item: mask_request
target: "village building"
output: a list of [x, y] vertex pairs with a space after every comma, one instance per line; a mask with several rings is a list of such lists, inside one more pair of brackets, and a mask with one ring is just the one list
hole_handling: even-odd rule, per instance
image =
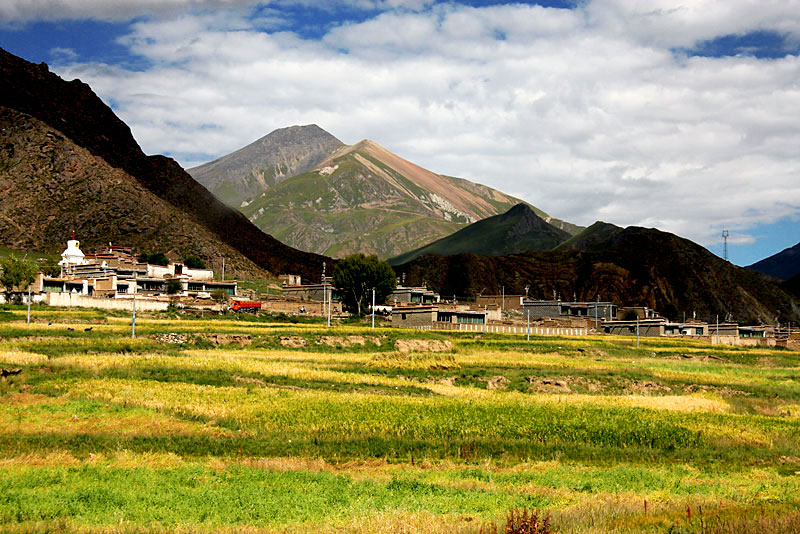
[[612, 320], [617, 318], [617, 306], [610, 302], [565, 302], [558, 300], [536, 300], [527, 298], [523, 300], [523, 317], [534, 319], [541, 318], [575, 317], [580, 318], [604, 320]]
[[288, 274], [283, 274], [278, 277], [278, 280], [282, 286], [299, 286], [303, 283], [300, 275]]
[[281, 297], [295, 299], [301, 301], [328, 302], [329, 301], [339, 301], [338, 289], [327, 282], [326, 283], [297, 285], [286, 285], [281, 288]]
[[437, 323], [483, 325], [489, 322], [489, 312], [484, 309], [472, 309], [465, 307], [442, 307], [435, 305], [429, 304], [427, 305], [413, 305], [394, 307], [392, 311], [392, 326], [403, 328], [437, 328]]
[[430, 290], [426, 286], [416, 287], [398, 285], [387, 299], [388, 303], [396, 305], [406, 303], [410, 303], [431, 304], [440, 302], [440, 294]]
[[113, 298], [135, 294], [154, 296], [176, 296], [208, 298], [212, 292], [220, 290], [231, 296], [237, 296], [237, 281], [215, 281], [213, 271], [208, 269], [192, 269], [178, 262], [163, 266], [139, 262], [134, 256], [130, 247], [105, 246], [95, 253], [85, 255], [80, 249], [80, 242], [73, 237], [68, 243], [60, 261], [61, 277], [49, 277], [40, 272], [33, 286], [33, 291], [40, 294], [57, 293]]
[[527, 297], [524, 295], [516, 295], [503, 294], [499, 295], [477, 295], [475, 302], [478, 307], [487, 306], [498, 306], [504, 311], [515, 311], [522, 312], [523, 308], [523, 302]]

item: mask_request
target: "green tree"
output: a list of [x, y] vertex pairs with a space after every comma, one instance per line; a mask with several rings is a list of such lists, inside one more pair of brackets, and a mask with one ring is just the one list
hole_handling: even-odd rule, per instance
[[167, 280], [167, 293], [171, 295], [177, 294], [183, 290], [181, 280], [174, 278]]
[[169, 265], [170, 261], [168, 257], [162, 252], [158, 252], [150, 254], [145, 253], [141, 254], [138, 258], [138, 262], [148, 263], [154, 265], [165, 266]]
[[206, 263], [200, 258], [196, 256], [191, 255], [186, 257], [183, 262], [186, 267], [193, 269], [206, 269]]
[[61, 268], [58, 264], [58, 260], [50, 258], [39, 262], [39, 268], [46, 276], [53, 277], [58, 277], [61, 273]]
[[5, 289], [7, 302], [10, 302], [14, 288], [16, 288], [21, 291], [26, 290], [29, 285], [35, 280], [39, 270], [36, 263], [10, 255], [0, 260], [0, 269], [2, 272], [0, 275], [0, 283]]
[[396, 287], [396, 275], [390, 266], [374, 255], [354, 254], [343, 259], [338, 262], [333, 274], [333, 285], [338, 289], [344, 308], [348, 311], [362, 316], [368, 313], [372, 297], [371, 293], [374, 287], [376, 303], [383, 303]]

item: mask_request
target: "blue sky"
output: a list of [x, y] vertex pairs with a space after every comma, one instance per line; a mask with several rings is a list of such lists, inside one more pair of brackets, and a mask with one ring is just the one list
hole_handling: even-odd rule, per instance
[[560, 218], [587, 225], [596, 220], [661, 228], [692, 239], [722, 255], [721, 230], [730, 229], [729, 255], [734, 264], [748, 264], [800, 242], [800, 85], [800, 1], [622, 0], [543, 2], [392, 0], [280, 0], [267, 3], [244, 0], [64, 0], [6, 0], [0, 4], [0, 46], [31, 61], [46, 62], [65, 79], [82, 78], [127, 122], [146, 153], [167, 153], [188, 168], [237, 149], [274, 129], [290, 125], [316, 123], [349, 144], [366, 137], [429, 169], [478, 181], [518, 196]]

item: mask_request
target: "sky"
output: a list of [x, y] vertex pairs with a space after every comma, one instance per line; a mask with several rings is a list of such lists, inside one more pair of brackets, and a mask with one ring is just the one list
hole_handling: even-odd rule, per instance
[[591, 0], [538, 2], [391, 0], [0, 0], [0, 46], [30, 61], [45, 62], [64, 79], [83, 79], [129, 126], [145, 153], [171, 155], [187, 169], [238, 149], [277, 128], [298, 124], [317, 124], [349, 145], [366, 137], [432, 171], [484, 183], [525, 200], [556, 217], [584, 226], [600, 220], [620, 225], [653, 227], [689, 238], [722, 257], [722, 230], [729, 230], [729, 260], [744, 266], [800, 242], [800, 0]]

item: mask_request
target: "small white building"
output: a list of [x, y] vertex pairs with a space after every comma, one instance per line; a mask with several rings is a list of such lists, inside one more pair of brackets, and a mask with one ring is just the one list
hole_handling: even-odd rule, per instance
[[62, 259], [57, 264], [63, 269], [67, 267], [86, 264], [85, 255], [80, 249], [80, 242], [74, 238], [74, 232], [73, 234], [73, 239], [68, 240], [66, 249], [62, 252], [61, 257]]

